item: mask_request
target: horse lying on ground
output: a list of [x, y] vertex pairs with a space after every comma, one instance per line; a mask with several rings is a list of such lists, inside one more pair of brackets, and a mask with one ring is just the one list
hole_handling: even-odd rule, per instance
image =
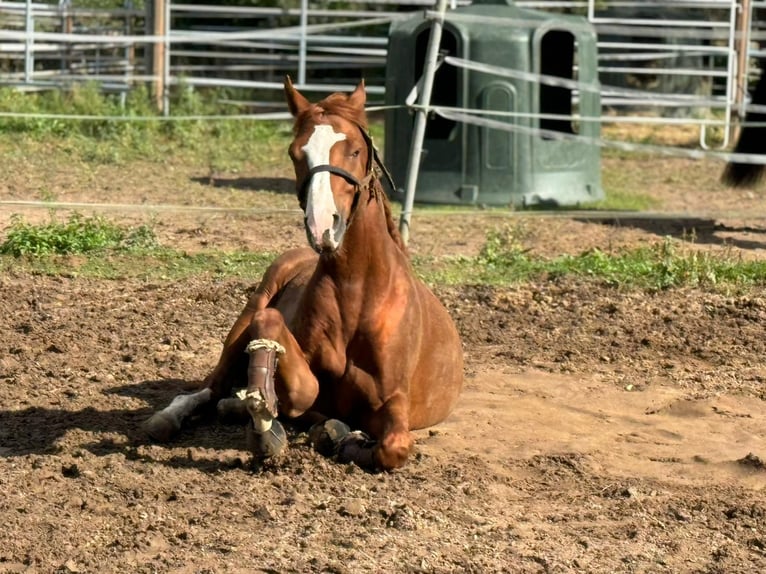
[[[431, 426], [443, 420], [455, 407], [463, 382], [463, 359], [460, 338], [446, 309], [414, 274], [376, 170], [384, 171], [367, 131], [364, 82], [350, 94], [335, 93], [312, 105], [286, 78], [284, 86], [288, 107], [295, 119], [294, 138], [289, 149], [296, 176], [296, 187], [310, 246], [282, 253], [271, 265], [226, 337], [218, 364], [204, 380], [201, 392], [180, 396], [145, 423], [145, 430], [156, 440], [168, 439], [191, 413], [209, 404], [219, 404], [219, 411], [246, 410], [248, 446], [259, 459], [283, 452], [287, 437], [277, 416], [316, 422], [309, 435], [317, 448], [370, 469], [394, 469], [406, 463], [414, 442], [410, 430]], [[246, 384], [236, 399], [229, 399], [234, 385]], [[349, 432], [354, 427], [370, 436]]]

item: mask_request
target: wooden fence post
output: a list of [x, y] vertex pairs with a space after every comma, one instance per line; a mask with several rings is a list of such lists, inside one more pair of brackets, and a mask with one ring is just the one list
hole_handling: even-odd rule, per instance
[[[147, 46], [147, 67], [152, 78], [152, 94], [155, 105], [158, 110], [164, 111], [165, 91], [167, 87], [165, 83], [165, 41], [155, 41]], [[161, 36], [165, 35], [167, 30], [166, 15], [166, 0], [149, 0], [146, 5], [146, 35]]]
[[[73, 23], [73, 17], [70, 10], [71, 6], [71, 2], [62, 3], [62, 33], [68, 35], [72, 34], [74, 30]], [[67, 42], [66, 47], [62, 50], [61, 71], [64, 74], [71, 74], [73, 65], [73, 46], [71, 42]]]

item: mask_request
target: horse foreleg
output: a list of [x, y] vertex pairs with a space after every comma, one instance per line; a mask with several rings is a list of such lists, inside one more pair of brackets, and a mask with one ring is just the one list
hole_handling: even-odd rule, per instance
[[310, 370], [300, 347], [285, 323], [283, 315], [277, 309], [269, 308], [254, 313], [250, 329], [251, 340], [247, 348], [250, 355], [247, 388], [238, 395], [245, 405], [252, 421], [247, 426], [248, 446], [256, 457], [265, 458], [281, 453], [287, 445], [286, 435], [277, 417], [280, 413], [292, 418], [302, 415], [312, 406], [318, 394], [318, 381]]
[[341, 440], [337, 448], [337, 454], [339, 462], [353, 462], [363, 468], [374, 471], [381, 470], [391, 470], [402, 467], [407, 461], [412, 450], [414, 442], [412, 435], [409, 429], [409, 404], [406, 396], [402, 394], [395, 394], [384, 403], [372, 416], [368, 424], [370, 430], [377, 440], [372, 440], [366, 435], [358, 431], [351, 433]]
[[374, 432], [379, 439], [374, 451], [374, 458], [377, 465], [384, 470], [390, 470], [402, 467], [407, 461], [411, 453], [414, 444], [414, 440], [409, 428], [409, 397], [401, 392], [397, 392], [387, 399], [385, 403], [373, 414], [372, 425], [382, 425], [382, 432]]
[[239, 364], [249, 364], [244, 358], [249, 344], [254, 337], [252, 333], [255, 314], [271, 305], [276, 296], [278, 300], [277, 306], [282, 313], [293, 313], [301, 291], [315, 264], [317, 255], [311, 249], [301, 248], [287, 251], [275, 259], [265, 273], [261, 281], [242, 312], [232, 327], [224, 343], [224, 347], [217, 365], [204, 382], [204, 386], [209, 387], [213, 390], [213, 397], [217, 404], [219, 417], [227, 423], [242, 422], [241, 416], [247, 417], [241, 401], [229, 398], [235, 379], [244, 379], [245, 368], [240, 369]]
[[167, 441], [179, 431], [185, 418], [189, 417], [196, 410], [211, 401], [212, 391], [208, 387], [195, 393], [178, 395], [171, 402], [169, 406], [162, 410], [157, 412], [143, 423], [144, 431], [155, 440], [163, 442]]
[[203, 386], [212, 390], [214, 400], [219, 400], [230, 396], [235, 383], [237, 366], [243, 363], [247, 346], [250, 340], [249, 330], [253, 316], [258, 310], [265, 308], [269, 301], [269, 297], [259, 288], [251, 297], [231, 328], [224, 342], [220, 357], [215, 367], [203, 382]]
[[262, 459], [280, 454], [287, 447], [287, 438], [281, 423], [277, 420], [278, 412], [278, 404], [274, 381], [277, 367], [278, 356], [285, 354], [285, 348], [275, 340], [259, 338], [251, 341], [247, 348], [250, 358], [247, 389], [237, 394], [251, 419], [250, 424], [246, 427], [248, 449]]
[[230, 395], [236, 378], [237, 367], [243, 360], [244, 352], [249, 340], [248, 329], [256, 307], [266, 304], [256, 294], [250, 299], [231, 329], [225, 341], [218, 363], [211, 373], [204, 379], [201, 390], [195, 393], [178, 395], [172, 401], [169, 406], [153, 415], [143, 423], [143, 429], [153, 439], [160, 442], [167, 442], [180, 430], [184, 420], [197, 411], [211, 405], [215, 406], [221, 399]]

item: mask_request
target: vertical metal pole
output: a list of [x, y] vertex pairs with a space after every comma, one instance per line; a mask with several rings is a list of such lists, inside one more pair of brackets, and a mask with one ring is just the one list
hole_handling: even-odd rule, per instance
[[419, 99], [419, 107], [416, 111], [415, 123], [413, 133], [405, 187], [405, 203], [400, 219], [399, 227], [403, 242], [407, 244], [409, 240], [411, 219], [424, 139], [425, 131], [438, 55], [442, 35], [444, 19], [448, 0], [439, 0], [437, 8], [439, 14], [437, 18], [433, 20], [424, 65], [422, 92]]
[[171, 0], [166, 0], [164, 8], [164, 28], [163, 32], [164, 36], [163, 63], [163, 90], [162, 107], [163, 115], [167, 117], [170, 112], [169, 94], [170, 80], [170, 66], [171, 46], [170, 42], [171, 20]]
[[[738, 89], [737, 80], [739, 73], [737, 69], [738, 63], [737, 53], [738, 47], [737, 37], [740, 18], [738, 11], [739, 4], [735, 1], [730, 5], [729, 24], [729, 36], [727, 46], [727, 69], [723, 137], [722, 143], [716, 149], [725, 149], [728, 145], [733, 132], [732, 116]], [[706, 135], [708, 125], [702, 124], [700, 128], [700, 147], [704, 150], [712, 149], [707, 142]]]
[[751, 12], [752, 8], [750, 0], [742, 0], [740, 11], [738, 15], [737, 28], [738, 39], [737, 46], [737, 63], [735, 101], [739, 118], [744, 119], [745, 114], [744, 103], [747, 92], [748, 78], [749, 42], [751, 22]]
[[[738, 62], [737, 55], [738, 46], [734, 39], [737, 35], [738, 23], [742, 16], [737, 11], [737, 2], [732, 2], [730, 14], [730, 37], [728, 45], [726, 102], [725, 109], [725, 125], [723, 135], [723, 141], [720, 148], [724, 150], [727, 146], [733, 131], [732, 126], [732, 114], [735, 101], [737, 97], [738, 85], [737, 87], [739, 73], [737, 69]], [[701, 142], [701, 147], [707, 150], [708, 148], [704, 139]]]
[[298, 82], [299, 86], [305, 84], [306, 79], [307, 35], [307, 28], [308, 12], [309, 8], [308, 4], [308, 0], [301, 0], [300, 28], [299, 51], [299, 61]]
[[34, 68], [33, 50], [34, 38], [34, 22], [32, 4], [32, 0], [26, 0], [25, 15], [25, 62], [24, 75], [25, 83], [29, 84], [32, 80]]

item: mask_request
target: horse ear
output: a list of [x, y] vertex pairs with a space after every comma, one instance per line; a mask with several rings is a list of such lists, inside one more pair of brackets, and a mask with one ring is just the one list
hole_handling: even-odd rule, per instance
[[353, 92], [348, 96], [348, 100], [350, 104], [354, 107], [358, 109], [363, 109], [365, 105], [366, 101], [366, 94], [364, 80], [362, 79], [357, 86]]
[[289, 111], [293, 116], [297, 116], [301, 112], [308, 108], [311, 104], [293, 85], [289, 75], [285, 77], [284, 86], [285, 95]]

